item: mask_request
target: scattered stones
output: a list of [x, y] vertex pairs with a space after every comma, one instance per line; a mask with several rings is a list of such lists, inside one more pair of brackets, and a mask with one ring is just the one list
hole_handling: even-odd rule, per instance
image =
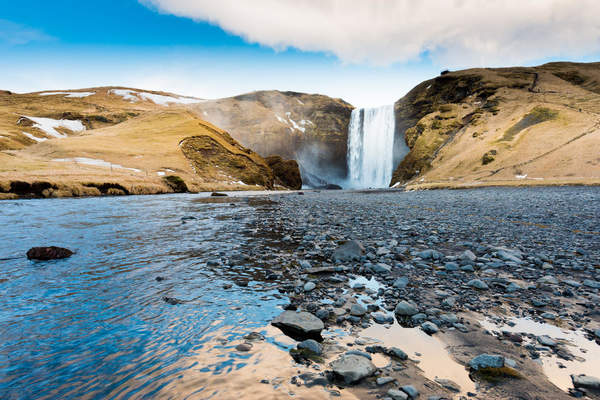
[[27, 251], [27, 258], [31, 260], [37, 260], [44, 261], [58, 259], [62, 259], [70, 257], [74, 254], [71, 250], [64, 248], [53, 246], [47, 247], [33, 247]]
[[344, 354], [330, 364], [334, 373], [342, 378], [346, 384], [352, 384], [357, 382], [364, 378], [371, 376], [375, 373], [376, 369], [375, 365], [367, 358], [356, 354]]

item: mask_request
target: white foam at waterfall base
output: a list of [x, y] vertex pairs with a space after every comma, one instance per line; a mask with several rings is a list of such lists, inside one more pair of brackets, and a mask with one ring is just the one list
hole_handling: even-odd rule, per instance
[[349, 186], [356, 188], [381, 188], [389, 186], [393, 171], [394, 136], [395, 130], [395, 121], [393, 105], [374, 108], [356, 109], [352, 112], [348, 135], [348, 155]]

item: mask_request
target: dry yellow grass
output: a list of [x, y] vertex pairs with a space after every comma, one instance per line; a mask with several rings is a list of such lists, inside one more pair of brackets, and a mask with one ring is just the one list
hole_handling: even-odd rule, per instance
[[[412, 152], [396, 172], [392, 183], [403, 182], [410, 188], [502, 186], [584, 184], [598, 184], [600, 180], [600, 91], [595, 82], [600, 82], [600, 64], [577, 64], [561, 63], [532, 68], [478, 69], [454, 72], [445, 76], [443, 82], [429, 81], [417, 86], [410, 100], [416, 102], [429, 100], [433, 108], [417, 119], [413, 128], [409, 127], [407, 134]], [[445, 91], [461, 81], [468, 82], [472, 94], [453, 100], [451, 95]], [[454, 117], [447, 119], [438, 117], [441, 113], [436, 107], [451, 106]], [[406, 114], [414, 107], [401, 100], [397, 105]], [[440, 121], [441, 127], [436, 130], [431, 128], [431, 121]], [[576, 73], [585, 83], [573, 79], [571, 73]], [[557, 75], [566, 76], [579, 84], [567, 81]], [[425, 129], [416, 130], [417, 125]]]
[[[243, 147], [222, 130], [190, 113], [185, 106], [177, 105], [161, 106], [148, 101], [127, 102], [120, 96], [109, 94], [109, 88], [84, 90], [97, 92], [92, 96], [81, 98], [66, 98], [62, 96], [41, 96], [37, 94], [15, 95], [0, 95], [0, 135], [4, 136], [4, 150], [0, 152], [0, 192], [5, 192], [2, 197], [15, 197], [8, 193], [12, 181], [37, 182], [48, 182], [56, 187], [43, 195], [62, 196], [99, 194], [96, 189], [86, 184], [112, 183], [120, 185], [126, 193], [137, 194], [162, 193], [172, 191], [164, 181], [164, 176], [175, 175], [180, 176], [191, 191], [255, 189], [264, 188], [242, 183], [236, 169], [229, 168], [227, 162], [232, 160], [244, 167], [255, 165], [270, 171], [264, 160], [255, 153]], [[59, 119], [63, 117], [83, 120], [89, 129], [82, 132], [73, 132], [61, 129], [61, 133], [67, 134], [68, 138], [51, 138], [42, 131], [31, 126], [21, 126], [16, 123], [22, 115]], [[210, 162], [201, 170], [181, 152], [180, 143], [189, 137], [202, 137], [214, 144], [216, 150], [225, 164]], [[38, 143], [25, 137], [21, 130], [47, 140]], [[103, 165], [88, 165], [90, 159], [109, 164]], [[81, 157], [88, 160], [75, 160]]]

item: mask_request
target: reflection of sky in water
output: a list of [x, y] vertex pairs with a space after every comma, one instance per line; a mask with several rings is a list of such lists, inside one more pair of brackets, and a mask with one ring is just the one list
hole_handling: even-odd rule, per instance
[[[388, 347], [397, 347], [403, 350], [411, 359], [419, 361], [418, 367], [423, 371], [423, 375], [429, 379], [433, 380], [436, 378], [449, 379], [461, 386], [463, 392], [475, 392], [475, 383], [469, 379], [468, 372], [465, 367], [453, 360], [446, 349], [446, 345], [434, 336], [430, 336], [426, 334], [419, 328], [403, 328], [396, 321], [392, 326], [387, 328], [383, 325], [375, 324], [359, 333], [361, 337], [366, 337], [380, 340]], [[418, 357], [416, 353], [420, 354]]]
[[[73, 199], [4, 201], [0, 210], [0, 223], [6, 240], [0, 241], [0, 266], [3, 272], [0, 288], [3, 305], [0, 309], [0, 398], [68, 398], [83, 397], [91, 399], [153, 397], [193, 370], [223, 377], [246, 368], [255, 360], [252, 355], [233, 353], [227, 344], [222, 345], [223, 355], [186, 362], [199, 354], [208, 354], [218, 334], [233, 342], [253, 330], [264, 326], [282, 310], [278, 307], [286, 302], [271, 283], [262, 282], [262, 266], [254, 266], [243, 260], [244, 250], [250, 246], [249, 239], [242, 233], [259, 211], [243, 202], [209, 204], [195, 201], [192, 195], [168, 195]], [[77, 253], [69, 259], [40, 263], [29, 261], [23, 256], [29, 248], [38, 245], [57, 245], [73, 249]], [[213, 382], [204, 376], [192, 386], [180, 388], [177, 398], [211, 387]], [[238, 280], [249, 281], [251, 289], [235, 286], [224, 291], [223, 284]], [[231, 259], [229, 266], [207, 266], [206, 260]], [[165, 296], [179, 299], [185, 302], [173, 307], [160, 299]], [[286, 345], [267, 344], [283, 355]], [[196, 217], [184, 222], [181, 217]], [[166, 277], [157, 283], [156, 276]]]
[[[571, 361], [560, 359], [550, 352], [545, 351], [541, 353], [542, 368], [549, 380], [555, 385], [565, 391], [572, 387], [571, 374], [583, 374], [600, 377], [600, 346], [593, 341], [588, 340], [582, 331], [574, 331], [566, 330], [550, 324], [537, 322], [527, 318], [512, 318], [511, 322], [515, 326], [503, 325], [497, 325], [492, 321], [487, 319], [480, 322], [483, 327], [491, 331], [502, 331], [531, 334], [538, 336], [546, 335], [554, 339], [558, 339], [567, 345], [567, 349], [577, 358]], [[560, 363], [567, 368], [560, 368]], [[534, 342], [535, 346], [539, 344]]]

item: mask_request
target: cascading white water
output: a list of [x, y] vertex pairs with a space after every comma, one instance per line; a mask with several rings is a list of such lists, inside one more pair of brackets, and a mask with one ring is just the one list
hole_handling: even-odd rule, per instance
[[393, 171], [393, 162], [395, 121], [393, 105], [374, 108], [356, 109], [352, 111], [348, 134], [348, 154], [349, 186], [356, 188], [363, 188], [374, 187], [378, 188], [387, 187], [390, 183]]

